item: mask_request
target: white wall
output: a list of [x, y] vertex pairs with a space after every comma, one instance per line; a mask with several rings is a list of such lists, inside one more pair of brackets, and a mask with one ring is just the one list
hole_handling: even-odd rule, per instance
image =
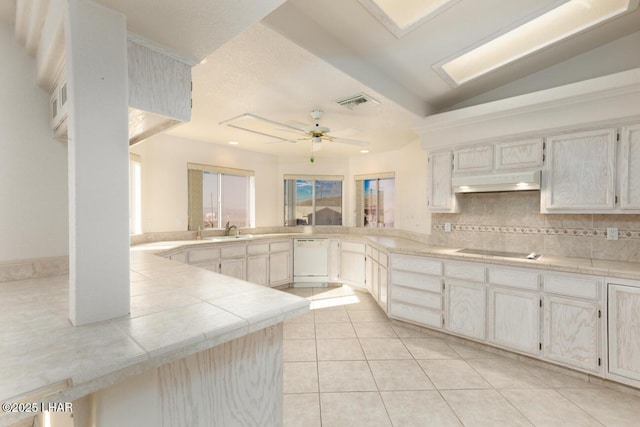
[[[431, 227], [431, 217], [427, 210], [427, 152], [422, 150], [418, 138], [409, 144], [398, 150], [375, 154], [368, 154], [364, 156], [358, 156], [350, 158], [350, 170], [351, 174], [349, 198], [349, 202], [355, 216], [355, 195], [353, 179], [354, 175], [388, 172], [395, 172], [395, 202], [396, 206], [395, 219], [395, 228], [429, 234]], [[351, 216], [353, 222], [355, 217]]]
[[138, 154], [142, 157], [142, 232], [182, 231], [187, 230], [188, 221], [187, 212], [188, 208], [187, 185], [187, 162], [252, 170], [255, 171], [256, 226], [261, 227], [281, 225], [278, 202], [282, 186], [277, 174], [277, 157], [256, 153], [234, 148], [165, 135], [155, 136], [132, 147], [131, 152]]
[[0, 100], [0, 262], [4, 261], [68, 255], [67, 161], [67, 146], [53, 139], [49, 124], [49, 95], [35, 85], [35, 62], [15, 40], [12, 27], [0, 23], [0, 51], [3, 57], [0, 69], [0, 82], [2, 89]]
[[192, 162], [251, 170], [255, 170], [256, 206], [256, 227], [282, 226], [284, 217], [284, 198], [283, 175], [288, 174], [313, 175], [344, 175], [344, 226], [355, 225], [355, 186], [354, 175], [394, 171], [396, 179], [396, 228], [428, 234], [431, 226], [430, 215], [426, 209], [426, 176], [427, 154], [421, 147], [417, 139], [401, 149], [378, 154], [359, 155], [351, 157], [317, 157], [315, 163], [310, 163], [308, 158], [289, 158], [272, 156], [219, 145], [205, 143], [167, 135], [159, 135], [132, 147], [131, 151], [142, 156], [142, 225], [144, 233], [153, 232], [180, 231], [187, 229], [187, 163]]

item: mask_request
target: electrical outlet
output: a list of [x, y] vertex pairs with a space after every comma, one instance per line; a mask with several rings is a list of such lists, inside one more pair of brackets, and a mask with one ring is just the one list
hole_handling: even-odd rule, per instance
[[451, 232], [451, 223], [445, 223], [444, 226], [444, 231], [448, 233]]
[[618, 228], [613, 227], [609, 227], [608, 229], [607, 227], [607, 240], [618, 240]]

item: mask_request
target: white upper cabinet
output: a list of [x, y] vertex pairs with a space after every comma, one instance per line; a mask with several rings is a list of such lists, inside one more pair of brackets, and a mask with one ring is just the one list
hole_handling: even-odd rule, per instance
[[459, 211], [456, 195], [453, 192], [451, 180], [452, 176], [452, 155], [451, 151], [446, 151], [430, 154], [428, 160], [428, 210], [432, 212], [441, 212], [455, 213]]
[[621, 139], [619, 159], [620, 183], [620, 208], [624, 210], [640, 210], [640, 124], [635, 125], [622, 128], [621, 133]]
[[616, 159], [616, 128], [566, 134], [549, 137], [546, 142], [546, 161], [543, 177], [541, 197], [541, 213], [574, 213], [607, 212], [613, 211], [616, 205], [615, 191], [616, 187], [615, 167]]
[[496, 171], [505, 171], [531, 169], [539, 169], [543, 164], [543, 138], [530, 139], [497, 143], [495, 145], [495, 167]]
[[487, 145], [454, 150], [453, 155], [453, 170], [454, 175], [472, 173], [490, 172], [493, 168], [493, 146]]

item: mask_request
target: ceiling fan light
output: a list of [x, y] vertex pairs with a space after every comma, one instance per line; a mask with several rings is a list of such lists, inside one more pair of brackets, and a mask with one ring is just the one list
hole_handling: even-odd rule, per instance
[[312, 138], [312, 142], [315, 144], [320, 144], [322, 142], [322, 138], [320, 136], [316, 136]]

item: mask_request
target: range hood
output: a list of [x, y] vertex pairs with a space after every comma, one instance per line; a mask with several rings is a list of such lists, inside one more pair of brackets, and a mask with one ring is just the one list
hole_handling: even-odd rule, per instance
[[457, 176], [452, 177], [452, 185], [455, 193], [493, 192], [504, 191], [540, 190], [541, 170], [536, 171], [519, 172], [496, 174]]

